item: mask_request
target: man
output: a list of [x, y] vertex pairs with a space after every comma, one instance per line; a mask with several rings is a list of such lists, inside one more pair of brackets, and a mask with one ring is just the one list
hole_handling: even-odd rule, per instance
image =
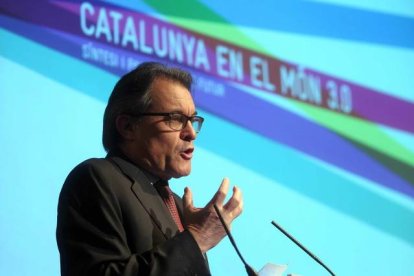
[[196, 136], [202, 125], [204, 119], [197, 115], [190, 90], [192, 80], [191, 75], [177, 68], [170, 68], [158, 63], [144, 63], [121, 78], [114, 88], [104, 114], [103, 143], [108, 155], [103, 159], [90, 159], [80, 164], [71, 172], [63, 185], [59, 200], [57, 230], [57, 239], [60, 255], [62, 275], [210, 275], [205, 253], [221, 241], [225, 233], [212, 205], [217, 204], [228, 226], [241, 213], [243, 204], [241, 191], [234, 186], [232, 196], [226, 203], [224, 202], [229, 186], [228, 180], [224, 179], [217, 192], [204, 208], [194, 208], [191, 190], [185, 187], [183, 199], [170, 192], [167, 181], [172, 178], [178, 178], [189, 174]]

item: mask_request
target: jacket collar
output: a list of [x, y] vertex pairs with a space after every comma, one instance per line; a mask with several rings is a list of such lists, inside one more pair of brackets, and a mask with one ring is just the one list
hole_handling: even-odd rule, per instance
[[117, 154], [109, 153], [107, 157], [110, 160], [121, 170], [123, 174], [129, 178], [132, 182], [131, 189], [136, 197], [148, 214], [167, 239], [168, 239], [175, 235], [178, 231], [178, 229], [170, 214], [168, 209], [165, 205], [155, 188], [153, 186], [154, 183], [149, 179], [146, 172], [141, 169], [123, 156], [121, 157]]

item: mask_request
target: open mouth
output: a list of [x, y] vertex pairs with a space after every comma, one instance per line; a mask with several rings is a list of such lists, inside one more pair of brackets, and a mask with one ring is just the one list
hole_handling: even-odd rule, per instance
[[193, 154], [194, 148], [190, 148], [186, 150], [181, 152], [180, 154], [182, 158], [186, 160], [190, 160], [191, 159]]

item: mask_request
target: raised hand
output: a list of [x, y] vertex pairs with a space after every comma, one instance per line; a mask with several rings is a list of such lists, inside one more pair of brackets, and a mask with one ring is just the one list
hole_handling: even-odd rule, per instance
[[193, 199], [191, 190], [187, 187], [185, 189], [183, 198], [185, 227], [188, 229], [195, 239], [199, 246], [201, 251], [204, 253], [216, 245], [225, 237], [226, 233], [214, 209], [214, 204], [216, 204], [220, 211], [229, 229], [233, 220], [241, 214], [243, 207], [242, 193], [238, 187], [234, 186], [232, 196], [224, 205], [224, 201], [228, 192], [229, 186], [229, 180], [224, 178], [217, 192], [204, 208], [197, 208], [193, 206]]

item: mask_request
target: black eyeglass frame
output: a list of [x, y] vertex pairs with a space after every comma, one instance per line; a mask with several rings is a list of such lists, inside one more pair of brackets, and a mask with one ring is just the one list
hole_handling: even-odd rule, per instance
[[[167, 122], [171, 129], [178, 131], [179, 131], [185, 128], [188, 122], [189, 120], [193, 126], [193, 122], [198, 122], [199, 127], [198, 128], [198, 129], [194, 128], [195, 132], [199, 133], [202, 127], [203, 121], [204, 123], [204, 118], [200, 116], [196, 115], [188, 116], [179, 112], [168, 112], [170, 113], [164, 112], [147, 112], [149, 113], [128, 114], [126, 115], [135, 116], [133, 117], [150, 116], [162, 116], [167, 117], [169, 118]], [[182, 123], [181, 128], [175, 128], [171, 126], [171, 122], [173, 118], [173, 116], [177, 116], [178, 115], [182, 117], [180, 118], [185, 118], [186, 120], [187, 121], [180, 120]]]

